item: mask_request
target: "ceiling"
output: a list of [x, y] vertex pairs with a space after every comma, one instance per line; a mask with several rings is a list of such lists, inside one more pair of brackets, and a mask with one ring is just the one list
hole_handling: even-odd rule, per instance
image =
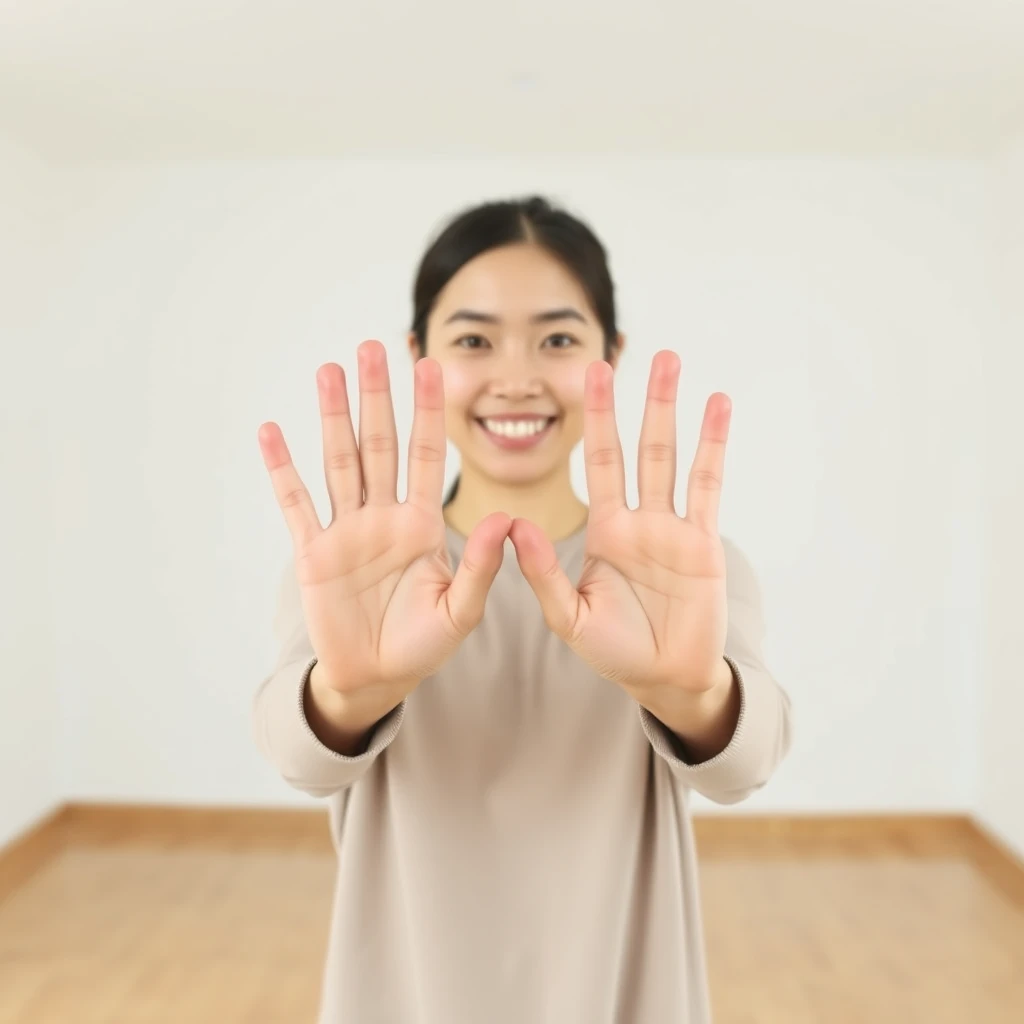
[[474, 0], [308, 0], [144, 0], [0, 0], [0, 132], [53, 160], [383, 154], [793, 153], [972, 156], [987, 153], [1024, 129], [1024, 0], [717, 0], [701, 2], [574, 0]]

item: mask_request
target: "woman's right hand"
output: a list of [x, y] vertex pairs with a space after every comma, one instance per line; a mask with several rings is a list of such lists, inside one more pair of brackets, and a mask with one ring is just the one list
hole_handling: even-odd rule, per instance
[[415, 365], [415, 412], [409, 448], [407, 497], [397, 501], [398, 444], [385, 349], [379, 341], [366, 341], [358, 347], [360, 405], [358, 446], [353, 432], [344, 371], [334, 362], [319, 367], [317, 379], [323, 435], [324, 465], [332, 513], [330, 525], [322, 527], [308, 491], [297, 473], [280, 428], [273, 421], [260, 425], [260, 449], [293, 541], [296, 571], [307, 630], [317, 661], [318, 684], [350, 704], [393, 706], [442, 665], [482, 617], [488, 590], [501, 564], [511, 519], [499, 511], [484, 518], [469, 535], [458, 570], [452, 574], [442, 511], [446, 441], [442, 374], [437, 361], [423, 356]]

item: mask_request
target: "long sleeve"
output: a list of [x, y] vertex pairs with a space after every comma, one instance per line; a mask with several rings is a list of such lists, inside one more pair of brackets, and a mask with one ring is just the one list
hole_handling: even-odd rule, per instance
[[362, 777], [397, 735], [405, 715], [405, 700], [377, 723], [367, 750], [356, 757], [345, 756], [322, 744], [310, 726], [304, 714], [304, 693], [309, 674], [317, 660], [306, 630], [298, 582], [290, 565], [281, 584], [273, 628], [280, 651], [275, 666], [258, 688], [252, 703], [251, 714], [253, 734], [256, 746], [291, 786], [316, 797], [327, 796], [352, 784]]
[[789, 698], [765, 665], [762, 649], [765, 628], [760, 589], [752, 566], [735, 544], [723, 538], [727, 564], [728, 626], [725, 653], [739, 687], [741, 700], [738, 722], [729, 744], [716, 757], [695, 764], [685, 761], [679, 738], [648, 710], [638, 703], [641, 725], [657, 754], [663, 758], [676, 778], [718, 804], [739, 803], [766, 783], [785, 756], [791, 746], [791, 708]]

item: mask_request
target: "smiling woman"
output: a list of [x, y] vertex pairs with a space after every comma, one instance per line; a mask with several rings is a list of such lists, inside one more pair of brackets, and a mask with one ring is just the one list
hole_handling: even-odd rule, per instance
[[[677, 353], [663, 349], [652, 360], [639, 446], [638, 509], [627, 508], [622, 450], [615, 421], [612, 374], [623, 347], [604, 249], [589, 227], [540, 199], [487, 204], [458, 215], [430, 246], [417, 272], [409, 350], [414, 362], [415, 399], [406, 499], [397, 501], [398, 444], [386, 352], [376, 340], [359, 345], [359, 433], [355, 441], [343, 368], [327, 363], [317, 374], [332, 522], [323, 529], [276, 425], [263, 424], [259, 442], [295, 546], [295, 566], [285, 576], [277, 620], [281, 656], [257, 692], [252, 717], [259, 747], [294, 787], [332, 801], [331, 827], [339, 862], [320, 1022], [398, 1021], [422, 1024], [518, 1024], [537, 1021], [708, 1024], [709, 1012], [689, 791], [732, 804], [764, 785], [789, 748], [789, 701], [761, 659], [762, 621], [757, 583], [740, 551], [718, 535], [717, 518], [732, 403], [721, 393], [709, 397], [688, 481], [685, 518], [675, 512]], [[571, 488], [570, 455], [582, 438], [589, 506]], [[443, 501], [446, 443], [462, 455], [462, 481]]]
[[494, 507], [538, 521], [546, 508], [555, 514], [541, 524], [555, 539], [574, 529], [587, 511], [570, 484], [569, 456], [581, 439], [584, 370], [588, 362], [603, 358], [614, 368], [625, 344], [616, 324], [614, 289], [603, 245], [587, 225], [541, 197], [524, 200], [487, 203], [456, 216], [429, 247], [421, 261], [414, 286], [414, 315], [408, 343], [414, 360], [429, 355], [441, 365], [445, 392], [447, 436], [460, 453], [462, 469], [444, 503], [446, 521], [465, 534]]

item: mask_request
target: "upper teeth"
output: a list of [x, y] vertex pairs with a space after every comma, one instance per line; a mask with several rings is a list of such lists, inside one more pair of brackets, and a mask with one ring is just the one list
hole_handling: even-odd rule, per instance
[[502, 420], [484, 419], [483, 422], [486, 429], [494, 433], [512, 437], [520, 437], [533, 435], [544, 429], [548, 421], [546, 418], [527, 420]]

